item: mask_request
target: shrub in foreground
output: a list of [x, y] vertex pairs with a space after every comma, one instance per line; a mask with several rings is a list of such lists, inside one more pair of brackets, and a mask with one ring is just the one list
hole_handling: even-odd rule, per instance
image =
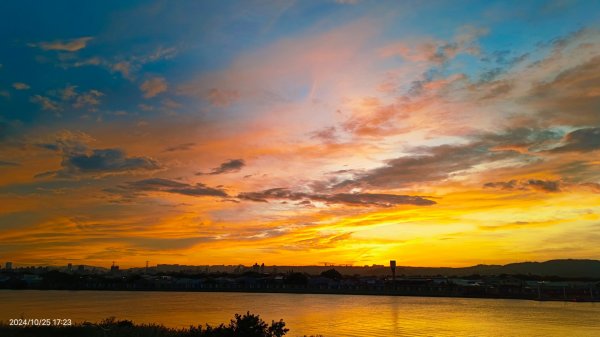
[[289, 331], [282, 320], [277, 322], [273, 321], [270, 326], [257, 315], [247, 313], [243, 315], [236, 314], [228, 325], [222, 324], [215, 327], [208, 325], [204, 326], [200, 325], [187, 328], [170, 328], [157, 324], [143, 324], [137, 325], [128, 320], [117, 321], [114, 317], [108, 318], [98, 323], [82, 323], [71, 326], [9, 326], [5, 322], [0, 323], [0, 336], [5, 337], [119, 337], [282, 337]]

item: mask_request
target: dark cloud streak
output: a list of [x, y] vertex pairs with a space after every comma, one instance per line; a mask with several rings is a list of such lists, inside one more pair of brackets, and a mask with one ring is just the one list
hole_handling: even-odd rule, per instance
[[565, 145], [552, 149], [551, 152], [556, 152], [560, 153], [565, 152], [588, 152], [600, 149], [600, 128], [587, 128], [576, 130], [567, 134], [564, 139]]
[[223, 189], [209, 187], [202, 183], [197, 183], [194, 185], [161, 178], [153, 178], [132, 182], [130, 182], [125, 185], [119, 187], [118, 191], [130, 192], [162, 192], [179, 194], [191, 196], [199, 196], [228, 197], [228, 195]]
[[484, 188], [493, 188], [505, 190], [522, 190], [524, 191], [533, 189], [544, 192], [561, 192], [561, 182], [557, 180], [551, 180], [531, 179], [518, 181], [514, 179], [509, 181], [489, 182], [484, 184]]
[[352, 206], [366, 206], [389, 207], [400, 205], [408, 205], [427, 206], [436, 204], [436, 202], [420, 196], [416, 196], [374, 193], [347, 193], [325, 194], [315, 194], [299, 192], [294, 192], [284, 188], [275, 188], [257, 192], [247, 192], [238, 194], [238, 198], [257, 202], [268, 202], [268, 200], [288, 200], [305, 202], [310, 201], [323, 202], [327, 204], [342, 204]]
[[489, 144], [477, 142], [464, 145], [444, 145], [421, 149], [419, 153], [388, 160], [385, 166], [373, 169], [352, 179], [337, 184], [334, 188], [345, 188], [363, 185], [392, 188], [405, 187], [411, 184], [445, 180], [454, 173], [472, 168], [478, 164], [516, 157], [522, 155], [512, 150], [504, 150], [492, 151]]
[[5, 161], [0, 160], [0, 167], [9, 167], [20, 166], [20, 164], [15, 162]]
[[204, 173], [200, 172], [195, 175], [206, 175], [204, 174], [215, 175], [229, 173], [239, 172], [245, 165], [245, 161], [242, 159], [233, 159], [226, 162], [222, 163], [219, 167], [213, 168], [211, 172], [207, 173]]
[[66, 156], [63, 160], [62, 165], [70, 172], [84, 173], [105, 172], [115, 172], [136, 170], [140, 169], [145, 170], [152, 170], [160, 167], [156, 161], [147, 157], [127, 157], [123, 150], [117, 149], [95, 149], [89, 154], [79, 154]]
[[185, 144], [181, 144], [173, 146], [168, 147], [162, 152], [169, 152], [182, 151], [186, 151], [191, 149], [197, 144], [193, 143], [183, 143]]

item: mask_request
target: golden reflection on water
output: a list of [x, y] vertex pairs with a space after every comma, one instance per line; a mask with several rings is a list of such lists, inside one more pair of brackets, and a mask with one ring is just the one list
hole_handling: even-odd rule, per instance
[[168, 326], [179, 327], [208, 323], [212, 325], [229, 322], [235, 313], [251, 312], [260, 315], [266, 321], [284, 319], [290, 331], [287, 336], [319, 334], [329, 337], [344, 336], [600, 336], [600, 303], [541, 302], [516, 300], [373, 296], [290, 294], [155, 292], [63, 291], [40, 291], [30, 290], [20, 291], [0, 290], [0, 320], [6, 321], [10, 318], [70, 318], [76, 321], [97, 321], [110, 316], [115, 316], [119, 319], [130, 319], [137, 323], [160, 323]]

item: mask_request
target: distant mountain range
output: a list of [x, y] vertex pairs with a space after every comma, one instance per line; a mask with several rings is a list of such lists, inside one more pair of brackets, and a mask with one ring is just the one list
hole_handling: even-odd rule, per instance
[[[551, 260], [543, 262], [528, 262], [512, 263], [504, 265], [488, 265], [482, 264], [474, 266], [457, 268], [449, 267], [419, 267], [397, 266], [396, 271], [396, 276], [435, 276], [439, 275], [444, 276], [467, 276], [477, 274], [484, 276], [485, 275], [518, 274], [544, 276], [555, 276], [569, 278], [600, 278], [600, 260], [568, 259], [561, 259], [559, 260]], [[335, 269], [344, 275], [380, 276], [391, 275], [391, 271], [389, 266], [367, 266], [363, 267], [353, 266], [278, 266], [278, 271], [287, 271], [292, 270], [296, 272], [305, 272], [311, 274], [316, 274], [329, 269]], [[273, 268], [269, 266], [264, 269], [269, 271]]]
[[461, 268], [411, 267], [397, 267], [396, 274], [400, 275], [415, 276], [413, 275], [430, 276], [438, 275], [449, 276], [462, 276], [475, 274], [486, 275], [515, 274], [529, 274], [543, 276], [578, 277], [587, 277], [600, 278], [600, 260], [595, 260], [562, 259], [560, 260], [551, 260], [543, 262], [526, 262], [514, 263], [503, 265], [479, 265]]

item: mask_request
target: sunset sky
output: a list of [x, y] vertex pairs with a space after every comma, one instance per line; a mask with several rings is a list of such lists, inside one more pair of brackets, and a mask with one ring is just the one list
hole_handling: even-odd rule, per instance
[[161, 263], [303, 265], [327, 263], [360, 265], [387, 264], [393, 258], [402, 266], [460, 266], [569, 258], [600, 259], [600, 1], [396, 1], [0, 1], [0, 262], [11, 261], [16, 265], [76, 264], [138, 266]]

